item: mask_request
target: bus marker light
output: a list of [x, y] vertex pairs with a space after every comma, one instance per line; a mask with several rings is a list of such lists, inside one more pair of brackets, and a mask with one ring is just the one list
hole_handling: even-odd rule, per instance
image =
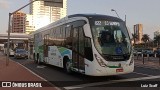
[[88, 67], [90, 66], [88, 64], [84, 64]]

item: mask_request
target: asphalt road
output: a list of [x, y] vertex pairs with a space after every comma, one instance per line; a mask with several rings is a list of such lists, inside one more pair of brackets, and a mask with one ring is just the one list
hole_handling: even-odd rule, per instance
[[[48, 65], [39, 65], [35, 64], [33, 60], [27, 59], [28, 60], [22, 59], [14, 59], [12, 56], [11, 59], [21, 64], [32, 71], [41, 77], [45, 79], [61, 89], [66, 89], [71, 90], [69, 89], [80, 90], [105, 90], [103, 89], [112, 90], [115, 88], [116, 89], [123, 90], [125, 89], [121, 87], [126, 87], [131, 90], [137, 90], [138, 87], [141, 90], [145, 89], [146, 90], [145, 88], [140, 88], [141, 87], [146, 84], [146, 85], [153, 84], [158, 84], [158, 88], [152, 88], [150, 89], [156, 90], [160, 90], [160, 69], [154, 68], [148, 68], [141, 66], [140, 67], [135, 65], [135, 69], [133, 73], [121, 75], [113, 76], [108, 76], [98, 77], [88, 76], [77, 73], [69, 74], [65, 73], [63, 69], [54, 66]], [[120, 87], [122, 88], [117, 88]]]

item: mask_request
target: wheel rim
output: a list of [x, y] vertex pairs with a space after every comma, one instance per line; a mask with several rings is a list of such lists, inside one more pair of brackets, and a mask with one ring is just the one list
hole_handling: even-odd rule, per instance
[[67, 72], [71, 72], [71, 65], [69, 61], [67, 62], [66, 63], [66, 68]]

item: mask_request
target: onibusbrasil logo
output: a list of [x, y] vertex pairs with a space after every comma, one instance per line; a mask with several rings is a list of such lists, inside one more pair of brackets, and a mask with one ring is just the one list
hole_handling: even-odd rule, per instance
[[42, 87], [42, 83], [28, 82], [1, 82], [1, 87]]

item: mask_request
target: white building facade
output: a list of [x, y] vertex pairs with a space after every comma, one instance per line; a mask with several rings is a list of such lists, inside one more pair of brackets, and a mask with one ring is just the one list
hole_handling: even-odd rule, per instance
[[26, 31], [25, 32], [26, 34], [30, 34], [35, 31], [35, 27], [33, 21], [33, 15], [27, 14], [26, 15], [25, 29]]
[[143, 30], [143, 25], [141, 24], [137, 24], [135, 25], [134, 26], [134, 34], [137, 35], [137, 38], [135, 43], [137, 44], [142, 43]]
[[[33, 15], [33, 21], [35, 22], [33, 22], [35, 26], [35, 30], [36, 30], [51, 23], [56, 21], [66, 16], [67, 14], [67, 0], [63, 0], [63, 8], [59, 7], [56, 7], [44, 6], [44, 2], [42, 1], [36, 1], [32, 4], [30, 6], [30, 14]], [[30, 0], [32, 1], [34, 0]]]

